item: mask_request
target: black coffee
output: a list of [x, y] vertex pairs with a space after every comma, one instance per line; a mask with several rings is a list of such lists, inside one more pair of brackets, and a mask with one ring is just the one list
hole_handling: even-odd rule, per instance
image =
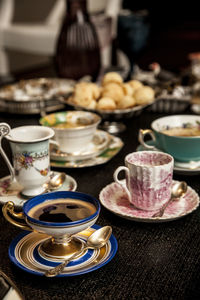
[[67, 199], [62, 199], [52, 200], [46, 201], [32, 208], [29, 212], [29, 216], [33, 218], [41, 221], [50, 222], [60, 223], [65, 222], [71, 222], [80, 220], [88, 217], [95, 213], [97, 209], [96, 208], [94, 204], [77, 199], [69, 198], [65, 198]]

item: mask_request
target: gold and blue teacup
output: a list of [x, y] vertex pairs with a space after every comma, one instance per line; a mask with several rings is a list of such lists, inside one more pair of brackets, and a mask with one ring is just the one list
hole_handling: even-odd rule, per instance
[[25, 202], [22, 212], [15, 212], [14, 207], [14, 203], [10, 201], [3, 205], [3, 215], [12, 224], [23, 229], [38, 232], [39, 234], [43, 234], [48, 237], [40, 244], [39, 251], [42, 256], [49, 258], [68, 258], [74, 253], [82, 249], [83, 247], [83, 241], [73, 236], [74, 235], [92, 226], [98, 218], [100, 211], [100, 204], [98, 200], [92, 196], [84, 193], [67, 191], [55, 191], [57, 192], [48, 193], [34, 197]]

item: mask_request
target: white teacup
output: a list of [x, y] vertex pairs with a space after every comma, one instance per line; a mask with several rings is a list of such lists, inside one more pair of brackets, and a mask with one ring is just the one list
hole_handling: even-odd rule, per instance
[[67, 153], [79, 153], [87, 148], [89, 143], [91, 142], [94, 135], [96, 131], [97, 127], [101, 120], [100, 116], [94, 113], [85, 111], [64, 111], [50, 114], [40, 119], [40, 125], [47, 126], [53, 128], [55, 135], [54, 140], [51, 141], [51, 143], [57, 145], [60, 151]]
[[12, 179], [15, 180], [23, 187], [22, 194], [29, 197], [37, 195], [43, 193], [45, 190], [44, 183], [48, 180], [50, 173], [49, 145], [49, 141], [54, 135], [53, 129], [47, 127], [39, 126], [23, 126], [12, 129], [11, 130], [9, 125], [5, 123], [0, 123], [0, 140], [4, 135], [9, 142], [11, 147], [13, 159], [13, 166], [12, 166], [0, 144], [0, 152], [4, 158], [10, 170]]
[[[140, 209], [150, 211], [156, 210], [160, 208], [169, 200], [171, 196], [171, 192], [173, 171], [174, 160], [172, 156], [168, 154], [156, 151], [140, 151], [128, 154], [125, 158], [125, 166], [121, 166], [116, 169], [114, 173], [114, 180], [125, 188], [131, 204]], [[126, 176], [126, 185], [125, 187], [123, 181], [118, 179], [118, 174], [124, 169]]]

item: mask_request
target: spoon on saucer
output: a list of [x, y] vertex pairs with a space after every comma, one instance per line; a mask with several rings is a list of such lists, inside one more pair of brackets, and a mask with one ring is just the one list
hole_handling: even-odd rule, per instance
[[82, 249], [75, 253], [68, 259], [65, 260], [60, 264], [55, 267], [48, 270], [43, 274], [47, 277], [54, 277], [62, 272], [66, 265], [72, 260], [79, 255], [82, 251], [90, 248], [91, 249], [98, 249], [102, 247], [106, 244], [110, 237], [112, 233], [112, 227], [110, 226], [104, 226], [97, 230], [89, 236], [85, 245]]
[[152, 218], [161, 217], [162, 217], [165, 211], [165, 210], [170, 203], [176, 200], [178, 200], [186, 193], [187, 189], [187, 183], [183, 181], [179, 182], [177, 182], [172, 186], [171, 195], [170, 199], [159, 209], [159, 211], [152, 215]]
[[53, 177], [51, 174], [50, 179], [45, 185], [47, 191], [51, 191], [55, 190], [59, 188], [63, 185], [64, 181], [65, 181], [66, 175], [64, 172], [60, 172], [62, 173], [58, 173], [54, 174], [53, 172]]

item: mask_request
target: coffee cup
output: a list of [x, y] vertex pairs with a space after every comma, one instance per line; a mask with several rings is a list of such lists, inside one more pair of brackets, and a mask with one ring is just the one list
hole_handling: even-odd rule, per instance
[[[140, 151], [128, 154], [125, 158], [125, 166], [121, 166], [116, 169], [114, 173], [114, 180], [119, 184], [126, 190], [128, 198], [131, 204], [135, 206], [136, 208], [148, 211], [153, 211], [159, 209], [169, 200], [171, 196], [171, 192], [173, 171], [174, 160], [172, 156], [168, 154], [162, 152], [156, 151]], [[125, 171], [126, 179], [126, 183], [124, 186], [124, 180], [119, 180], [118, 175], [121, 171]]]
[[74, 235], [92, 226], [96, 221], [100, 212], [100, 204], [98, 200], [92, 196], [84, 193], [67, 191], [58, 191], [39, 195], [28, 200], [24, 203], [22, 212], [15, 212], [14, 202], [10, 201], [5, 204], [2, 209], [4, 217], [12, 224], [22, 229], [36, 232], [43, 234], [48, 235], [49, 239], [45, 240], [40, 246], [39, 252], [46, 257], [55, 257], [60, 258], [69, 256], [83, 247], [83, 242], [79, 239], [75, 238]]
[[[174, 157], [175, 160], [185, 162], [195, 161], [199, 161], [200, 159], [200, 116], [194, 115], [174, 115], [160, 118], [153, 121], [151, 125], [151, 129], [139, 129], [139, 141], [145, 149], [156, 150], [160, 150], [166, 152]], [[145, 142], [146, 135], [150, 135], [152, 140]]]
[[0, 142], [4, 135], [9, 142], [11, 147], [13, 162], [13, 166], [12, 166], [0, 143], [0, 152], [5, 160], [7, 164], [11, 174], [11, 182], [17, 181], [22, 187], [22, 195], [29, 197], [37, 195], [43, 193], [45, 190], [44, 184], [48, 179], [50, 175], [49, 143], [50, 138], [54, 137], [54, 131], [50, 128], [35, 125], [26, 126], [22, 126], [11, 129], [9, 125], [5, 123], [0, 123]]
[[94, 113], [85, 111], [66, 111], [62, 112], [59, 112], [47, 115], [40, 119], [40, 125], [47, 126], [53, 128], [55, 133], [54, 140], [51, 140], [51, 143], [55, 145], [61, 151], [67, 153], [79, 153], [87, 148], [89, 143], [91, 142], [97, 128], [97, 127], [101, 120], [100, 116]]

